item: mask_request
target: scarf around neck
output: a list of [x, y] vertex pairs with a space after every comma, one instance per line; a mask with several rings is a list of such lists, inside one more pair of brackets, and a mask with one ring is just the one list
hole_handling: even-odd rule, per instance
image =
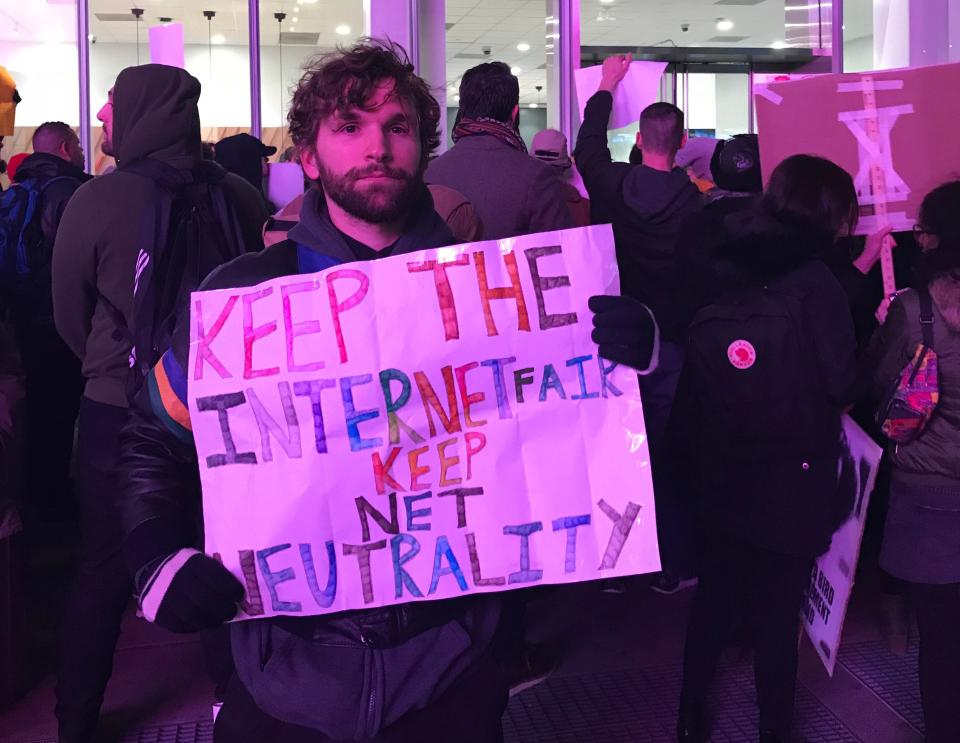
[[455, 125], [452, 135], [454, 143], [458, 142], [462, 137], [484, 135], [496, 137], [510, 146], [526, 154], [527, 150], [526, 145], [515, 128], [510, 124], [486, 117], [482, 117], [477, 119], [463, 118]]

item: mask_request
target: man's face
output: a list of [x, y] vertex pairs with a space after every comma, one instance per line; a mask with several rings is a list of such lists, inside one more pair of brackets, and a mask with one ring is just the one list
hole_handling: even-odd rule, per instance
[[101, 148], [104, 154], [110, 156], [114, 156], [113, 139], [113, 90], [112, 87], [108, 93], [108, 100], [97, 113], [97, 119], [103, 123], [103, 136], [101, 144]]
[[377, 224], [395, 221], [404, 215], [422, 186], [422, 152], [417, 120], [408, 104], [392, 96], [393, 81], [386, 81], [377, 88], [367, 103], [368, 110], [338, 111], [320, 122], [314, 148], [306, 148], [302, 154], [302, 165], [309, 179], [320, 183], [326, 195], [348, 213], [365, 222]]

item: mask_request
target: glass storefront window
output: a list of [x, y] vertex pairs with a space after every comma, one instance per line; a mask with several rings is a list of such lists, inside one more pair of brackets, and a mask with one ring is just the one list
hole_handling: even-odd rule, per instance
[[259, 5], [260, 29], [262, 141], [278, 148], [277, 158], [292, 144], [287, 133], [287, 115], [293, 90], [302, 75], [304, 65], [316, 55], [334, 50], [338, 46], [349, 46], [364, 34], [364, 0], [293, 0], [273, 1], [261, 0]]
[[874, 29], [873, 10], [874, 0], [844, 0], [844, 23], [843, 27], [844, 39], [844, 71], [851, 72], [869, 71], [875, 69], [874, 50]]
[[[36, 127], [47, 121], [62, 121], [76, 128], [79, 124], [79, 79], [76, 41], [76, 9], [74, 4], [24, 3], [5, 3], [0, 18], [0, 62], [15, 80], [22, 101], [16, 108], [15, 129], [13, 135], [4, 137], [0, 158], [6, 161], [14, 154], [31, 151], [31, 138]], [[8, 182], [3, 174], [0, 182], [5, 188]]]
[[831, 0], [768, 0], [757, 2], [718, 3], [714, 0], [676, 0], [668, 3], [643, 0], [581, 0], [581, 46], [586, 47], [696, 47], [717, 48], [743, 47], [747, 48], [830, 47]]
[[488, 61], [501, 61], [511, 66], [520, 86], [520, 133], [529, 148], [534, 134], [547, 126], [547, 104], [548, 98], [546, 64], [547, 47], [556, 41], [549, 36], [553, 29], [545, 31], [546, 7], [544, 0], [486, 0], [480, 3], [475, 0], [446, 0], [446, 62], [448, 138], [457, 114], [458, 91], [461, 77], [468, 69]]
[[[249, 60], [247, 3], [236, 0], [201, 0], [173, 5], [163, 0], [90, 0], [90, 88], [92, 139], [95, 150], [94, 171], [98, 173], [113, 162], [98, 150], [103, 131], [95, 117], [120, 71], [129, 66], [148, 63], [151, 59], [149, 28], [156, 25], [183, 24], [185, 68], [201, 82], [202, 92], [199, 104], [203, 140], [213, 142], [235, 133], [248, 132], [250, 127]], [[143, 11], [138, 20], [130, 5]], [[209, 20], [204, 12], [213, 12]]]

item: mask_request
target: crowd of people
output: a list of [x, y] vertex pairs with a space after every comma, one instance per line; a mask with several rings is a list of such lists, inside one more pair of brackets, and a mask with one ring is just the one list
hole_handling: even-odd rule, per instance
[[[943, 184], [925, 197], [913, 235], [880, 233], [853, 239], [860, 211], [851, 174], [823, 158], [800, 154], [778, 164], [763, 187], [756, 136], [688, 144], [682, 110], [666, 102], [644, 109], [630, 163], [613, 161], [607, 142], [608, 117], [631, 58], [614, 56], [604, 62], [599, 90], [588, 100], [572, 155], [562, 132], [543, 130], [528, 149], [518, 131], [519, 87], [507, 64], [486, 62], [463, 74], [452, 148], [438, 156], [440, 105], [397, 46], [368, 39], [310, 62], [293, 95], [288, 117], [293, 148], [283, 159], [300, 163], [310, 187], [290, 205], [269, 204], [263, 190], [264, 161], [276, 151], [244, 133], [205, 150], [200, 134], [198, 81], [182, 69], [150, 64], [121, 71], [101, 112], [103, 153], [116, 159], [116, 170], [91, 179], [75, 132], [59, 121], [41, 125], [0, 200], [0, 287], [4, 324], [0, 376], [25, 379], [22, 472], [16, 502], [25, 526], [78, 515], [83, 540], [59, 648], [56, 713], [61, 743], [93, 741], [125, 609], [133, 593], [144, 618], [174, 632], [203, 632], [222, 707], [215, 726], [216, 741], [498, 741], [509, 689], [542, 677], [550, 666], [525, 642], [523, 590], [306, 618], [252, 619], [222, 627], [237, 614], [245, 586], [203, 548], [198, 472], [188, 409], [189, 295], [192, 290], [250, 286], [274, 278], [464, 242], [610, 223], [615, 241], [622, 296], [590, 299], [599, 355], [637, 370], [651, 451], [663, 569], [652, 587], [666, 593], [697, 585], [686, 636], [677, 735], [682, 743], [710, 740], [709, 690], [724, 646], [735, 638], [753, 645], [762, 743], [790, 740], [797, 670], [798, 617], [813, 564], [853, 507], [838, 484], [842, 416], [850, 410], [887, 448], [892, 470], [880, 564], [913, 598], [920, 634], [920, 681], [928, 741], [960, 741], [956, 691], [960, 684], [960, 201], [960, 181]], [[934, 359], [932, 410], [910, 438], [884, 436], [876, 412], [913, 361], [929, 373]], [[877, 263], [893, 239], [905, 291], [884, 297]], [[5, 385], [0, 426], [17, 417]], [[701, 166], [678, 167], [695, 148]], [[15, 437], [3, 436], [6, 459]]]

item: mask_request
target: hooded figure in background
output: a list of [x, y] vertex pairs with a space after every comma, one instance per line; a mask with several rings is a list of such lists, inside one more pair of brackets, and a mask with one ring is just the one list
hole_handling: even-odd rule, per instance
[[264, 194], [265, 181], [268, 174], [267, 158], [275, 154], [277, 149], [246, 133], [241, 133], [220, 140], [214, 147], [215, 159], [224, 169], [239, 176], [252, 185], [261, 195], [270, 213], [276, 212], [276, 207], [270, 203]]
[[[132, 590], [122, 559], [118, 464], [120, 431], [127, 419], [127, 383], [131, 342], [134, 284], [161, 237], [159, 206], [164, 198], [161, 184], [131, 167], [144, 164], [189, 182], [202, 161], [199, 110], [200, 83], [183, 69], [152, 64], [123, 69], [98, 117], [104, 124], [103, 151], [117, 159], [119, 169], [80, 186], [65, 209], [54, 246], [53, 265], [54, 314], [57, 330], [82, 363], [85, 388], [78, 421], [76, 492], [83, 530], [78, 575], [66, 607], [57, 688], [59, 741], [88, 741], [94, 735], [123, 614]], [[260, 229], [267, 216], [261, 196], [240, 177], [225, 173], [220, 181], [224, 195], [239, 218], [241, 237], [248, 251], [260, 248]]]

